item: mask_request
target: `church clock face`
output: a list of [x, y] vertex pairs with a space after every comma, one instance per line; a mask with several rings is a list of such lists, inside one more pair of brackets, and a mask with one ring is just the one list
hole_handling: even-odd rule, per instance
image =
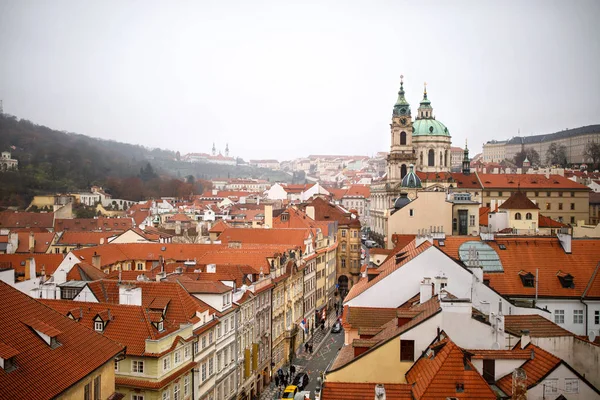
[[406, 110], [405, 108], [401, 108], [400, 111], [401, 115], [405, 115], [406, 114]]
[[400, 121], [403, 126], [407, 125], [406, 124], [406, 120], [407, 122], [406, 118], [402, 118]]

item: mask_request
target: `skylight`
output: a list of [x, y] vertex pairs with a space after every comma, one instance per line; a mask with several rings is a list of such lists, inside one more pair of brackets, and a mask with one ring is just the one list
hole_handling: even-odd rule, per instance
[[[482, 267], [484, 272], [504, 272], [503, 267], [498, 254], [492, 247], [485, 243], [477, 241], [468, 241], [459, 246], [459, 256], [461, 261], [468, 266], [478, 266]], [[469, 251], [471, 248], [473, 251]]]

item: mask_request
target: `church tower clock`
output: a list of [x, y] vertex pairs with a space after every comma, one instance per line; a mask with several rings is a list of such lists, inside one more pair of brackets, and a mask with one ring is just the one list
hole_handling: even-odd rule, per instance
[[391, 147], [388, 159], [388, 175], [387, 179], [390, 181], [399, 181], [408, 173], [409, 165], [416, 163], [416, 155], [412, 143], [413, 124], [411, 114], [410, 105], [405, 98], [405, 94], [403, 86], [403, 77], [401, 74], [401, 84], [397, 101], [393, 109], [391, 128]]

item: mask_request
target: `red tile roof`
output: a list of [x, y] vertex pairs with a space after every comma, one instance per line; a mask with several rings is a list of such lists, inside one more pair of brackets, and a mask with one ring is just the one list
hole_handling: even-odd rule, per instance
[[327, 201], [320, 197], [316, 197], [309, 202], [301, 205], [300, 207], [306, 212], [306, 206], [313, 206], [314, 208], [316, 221], [323, 221], [330, 222], [337, 221], [339, 226], [348, 226], [360, 228], [360, 220], [357, 218], [353, 218], [351, 213], [334, 204]]
[[196, 293], [203, 294], [220, 294], [227, 293], [232, 291], [231, 287], [224, 284], [219, 281], [192, 281], [184, 279], [179, 279], [178, 281], [189, 293], [196, 294]]
[[523, 349], [501, 350], [479, 349], [469, 349], [465, 350], [472, 355], [472, 359], [484, 359], [488, 360], [507, 359], [520, 359], [527, 360], [531, 358], [531, 351]]
[[133, 221], [131, 217], [123, 218], [113, 218], [97, 217], [99, 218], [87, 219], [82, 218], [68, 219], [56, 219], [54, 226], [54, 230], [57, 232], [62, 232], [67, 230], [72, 231], [125, 231], [133, 227]]
[[23, 212], [3, 211], [5, 212], [0, 212], [0, 228], [42, 228], [49, 230], [53, 228], [54, 218], [54, 213], [45, 213]]
[[[321, 399], [326, 400], [362, 400], [375, 398], [375, 383], [361, 383], [339, 382], [331, 382], [327, 381], [323, 387]], [[386, 394], [386, 400], [412, 400], [410, 385], [405, 384], [383, 383]]]
[[36, 273], [41, 274], [43, 269], [46, 275], [52, 275], [65, 257], [61, 254], [0, 254], [0, 268], [12, 268], [20, 275], [24, 274], [28, 258], [34, 258], [36, 266]]
[[343, 196], [344, 197], [362, 197], [366, 198], [366, 199], [370, 197], [370, 186], [366, 185], [361, 185], [355, 184], [357, 185], [351, 185], [346, 191]]
[[589, 191], [590, 190], [587, 186], [574, 182], [569, 179], [559, 175], [550, 175], [547, 179], [545, 175], [537, 174], [481, 174], [477, 174], [482, 185], [485, 190], [492, 189], [528, 189], [570, 191], [575, 190]]
[[[464, 352], [450, 340], [446, 338], [429, 346], [431, 355], [424, 353], [406, 374], [407, 382], [413, 386], [412, 391], [415, 399], [433, 399], [437, 400], [452, 397], [463, 399], [497, 399], [495, 393], [471, 363], [464, 360]], [[457, 384], [463, 384], [465, 389], [460, 393], [457, 389]], [[464, 365], [466, 361], [468, 368]]]
[[480, 183], [476, 173], [471, 173], [468, 175], [466, 175], [462, 173], [450, 173], [452, 178], [456, 183], [458, 188], [473, 189], [481, 189], [481, 183]]
[[107, 277], [101, 270], [99, 270], [90, 264], [85, 262], [81, 262], [74, 265], [68, 273], [67, 276], [67, 281], [77, 280], [78, 281], [92, 281], [102, 279]]
[[108, 243], [108, 238], [116, 235], [118, 233], [112, 231], [108, 232], [98, 232], [76, 231], [66, 231], [62, 233], [62, 234], [56, 244], [58, 245], [87, 246], [93, 246]]
[[538, 226], [541, 228], [559, 228], [568, 227], [568, 225], [552, 219], [549, 217], [539, 214], [538, 219]]
[[16, 249], [16, 253], [29, 253], [30, 249], [29, 245], [30, 235], [33, 234], [34, 240], [34, 253], [46, 253], [49, 247], [51, 246], [54, 239], [55, 233], [51, 232], [29, 232], [23, 231], [18, 233], [18, 248]]
[[532, 337], [550, 337], [573, 336], [573, 334], [551, 321], [539, 315], [532, 314], [530, 315], [505, 315], [505, 331], [520, 338], [522, 330], [529, 330], [529, 335]]
[[519, 190], [515, 192], [505, 201], [499, 206], [500, 209], [513, 210], [524, 210], [533, 209], [535, 210], [540, 208], [532, 202], [527, 196], [526, 193]]
[[275, 228], [271, 229], [251, 228], [228, 228], [219, 237], [222, 243], [237, 242], [255, 244], [288, 245], [305, 249], [304, 241], [310, 237], [310, 230], [306, 229], [287, 229]]
[[[0, 322], [0, 343], [0, 352], [15, 356], [16, 369], [9, 373], [0, 370], [0, 386], [2, 390], [0, 397], [14, 399], [55, 398], [71, 386], [114, 358], [118, 354], [124, 350], [122, 346], [63, 316], [30, 297], [0, 281]], [[56, 337], [60, 344], [58, 348], [53, 349], [30, 328], [31, 325]]]
[[489, 219], [489, 215], [491, 208], [489, 207], [480, 207], [479, 210], [479, 225], [482, 226], [487, 226], [488, 224]]
[[[527, 376], [526, 385], [528, 389], [537, 385], [542, 380], [563, 361], [550, 353], [532, 344], [528, 344], [525, 348], [530, 351], [533, 351], [534, 355], [520, 367], [525, 371]], [[500, 379], [496, 383], [497, 386], [508, 395], [512, 394], [512, 373], [510, 373]]]
[[384, 308], [362, 307], [352, 307], [346, 306], [343, 315], [343, 323], [345, 328], [353, 329], [372, 328], [379, 328], [391, 320], [396, 318], [398, 308]]
[[[535, 297], [536, 288], [530, 287], [524, 287], [519, 273], [529, 273], [536, 274], [536, 268], [539, 272], [538, 297], [561, 297], [580, 298], [590, 281], [600, 259], [600, 240], [588, 239], [572, 239], [571, 254], [565, 253], [557, 238], [535, 237], [514, 237], [504, 238], [496, 237], [496, 240], [486, 242], [498, 255], [504, 269], [504, 273], [485, 273], [484, 278], [490, 280], [490, 287], [505, 296], [516, 296]], [[458, 249], [464, 242], [480, 239], [464, 237], [446, 237], [444, 246], [439, 248], [452, 258], [459, 259]], [[558, 277], [558, 273], [568, 273], [574, 277], [574, 288], [563, 287]], [[505, 251], [498, 248], [501, 244], [505, 246]], [[591, 292], [587, 298], [593, 298]]]

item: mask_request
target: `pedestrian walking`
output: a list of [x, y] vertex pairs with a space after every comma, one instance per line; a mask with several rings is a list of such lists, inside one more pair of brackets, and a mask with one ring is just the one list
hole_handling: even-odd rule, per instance
[[278, 388], [279, 385], [279, 382], [280, 380], [278, 375], [275, 375], [275, 384]]
[[313, 352], [313, 347], [312, 343], [310, 344], [309, 345], [309, 353], [312, 354]]
[[308, 342], [305, 342], [304, 346], [305, 350], [305, 354], [306, 353], [308, 352], [308, 348], [309, 346]]
[[291, 365], [290, 368], [290, 377], [293, 377], [295, 375], [296, 369], [294, 365]]

